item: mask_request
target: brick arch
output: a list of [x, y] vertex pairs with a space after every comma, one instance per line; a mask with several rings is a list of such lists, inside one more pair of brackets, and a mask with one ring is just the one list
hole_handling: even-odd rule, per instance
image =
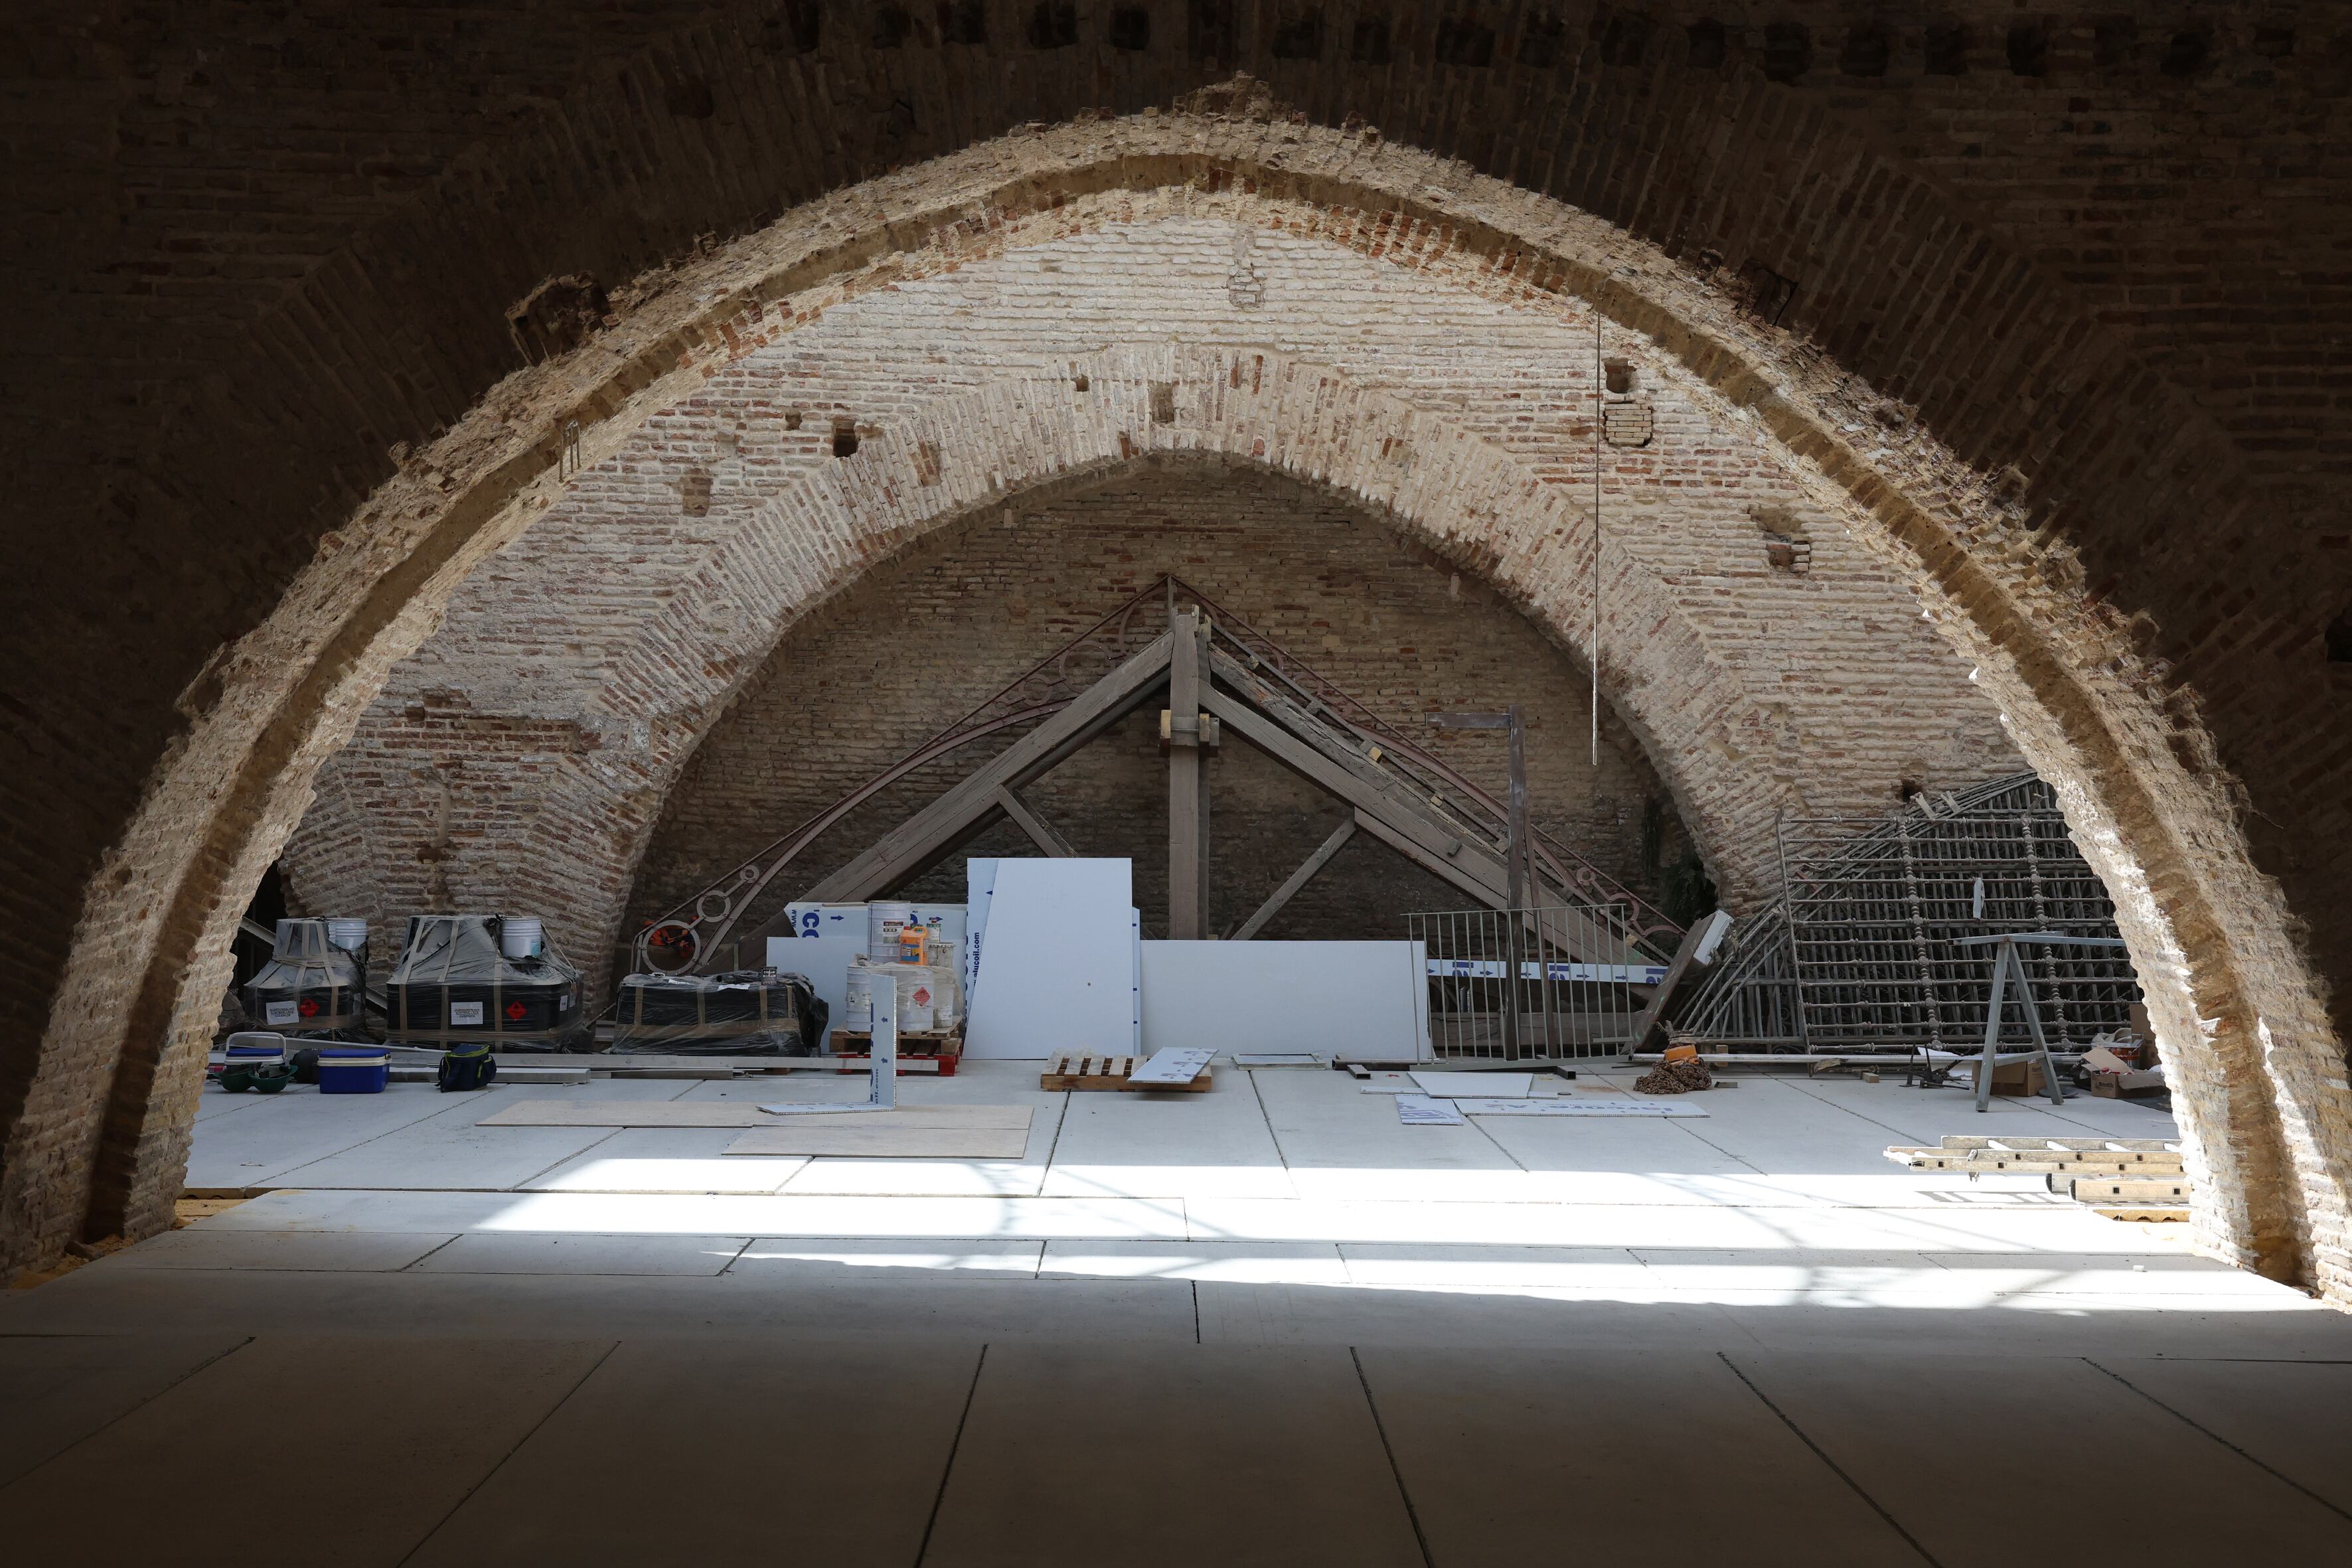
[[[1535, 467], [1448, 417], [1322, 365], [1272, 353], [1170, 343], [1070, 360], [1058, 375], [1011, 377], [937, 403], [861, 446], [856, 459], [795, 482], [760, 507], [760, 519], [697, 568], [601, 679], [600, 718], [644, 737], [618, 768], [606, 748], [558, 759], [540, 774], [532, 829], [515, 864], [566, 868], [546, 902], [572, 910], [570, 952], [602, 956], [614, 950], [628, 889], [669, 788], [709, 728], [796, 620], [920, 537], [1153, 459], [1256, 464], [1355, 503], [1489, 583], [1578, 663], [1589, 668], [1592, 626], [1592, 555], [1586, 490], [1547, 481]], [[1775, 813], [1793, 804], [1783, 784], [1801, 764], [1803, 738], [1757, 698], [1741, 671], [1720, 656], [1675, 589], [1619, 544], [1603, 544], [1601, 698], [1639, 738], [1728, 896], [1744, 907], [1777, 880], [1768, 866]], [[782, 581], [760, 570], [780, 538], [822, 566]], [[304, 833], [333, 840], [352, 823], [345, 817]], [[1166, 397], [1172, 419], [1155, 419], [1154, 396]]]
[[2030, 758], [2054, 783], [2120, 906], [2168, 1051], [2180, 1074], [2207, 1244], [2224, 1254], [2347, 1294], [2343, 1059], [2278, 889], [2254, 871], [2195, 716], [2176, 712], [2116, 624], [2083, 593], [2063, 553], [2018, 536], [2019, 510], [1916, 429], [1890, 439], [1881, 400], [1832, 363], [1744, 317], [1720, 287], [1591, 217], [1427, 156], [1338, 132], [1171, 117], [1072, 126], [979, 149], [797, 211], [771, 229], [683, 270], [602, 340], [501, 387], [333, 535], [266, 625], [220, 658], [185, 699], [198, 717], [188, 742], [164, 767], [89, 899], [26, 1112], [11, 1131], [5, 1208], [11, 1252], [29, 1258], [84, 1224], [141, 1232], [159, 1226], [181, 1168], [203, 1038], [242, 898], [292, 829], [320, 762], [344, 738], [394, 658], [417, 645], [461, 578], [560, 491], [570, 424], [593, 461], [764, 332], [782, 332], [834, 292], [889, 286], [899, 256], [986, 245], [1008, 210], [1045, 210], [1085, 192], [1240, 181], [1360, 213], [1393, 244], [1475, 253], [1534, 292], [1577, 292], [1666, 352], [1786, 451], [1848, 514], [1977, 668]]

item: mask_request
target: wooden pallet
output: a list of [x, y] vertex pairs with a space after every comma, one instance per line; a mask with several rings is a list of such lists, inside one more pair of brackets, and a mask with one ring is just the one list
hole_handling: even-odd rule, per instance
[[2095, 1204], [2089, 1205], [2097, 1215], [2114, 1220], [2149, 1223], [2189, 1223], [2191, 1211], [2185, 1205], [2153, 1204], [2126, 1204], [2119, 1205]]
[[[935, 1062], [938, 1076], [953, 1077], [962, 1051], [962, 1036], [951, 1031], [900, 1031], [898, 1055], [902, 1064], [910, 1058]], [[871, 1030], [835, 1028], [831, 1036], [834, 1053], [838, 1057], [862, 1062], [869, 1058], [871, 1048]], [[862, 1072], [864, 1068], [843, 1068], [843, 1072]]]
[[1127, 1081], [1138, 1064], [1136, 1056], [1060, 1052], [1050, 1057], [1040, 1079], [1041, 1089], [1051, 1091], [1122, 1090], [1191, 1093], [1208, 1092], [1212, 1086], [1213, 1069], [1205, 1068], [1191, 1081], [1182, 1085], [1153, 1084], [1135, 1086]]

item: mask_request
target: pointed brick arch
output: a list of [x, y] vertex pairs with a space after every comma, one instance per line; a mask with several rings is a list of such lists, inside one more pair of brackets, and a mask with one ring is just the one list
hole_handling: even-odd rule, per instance
[[294, 826], [320, 763], [343, 740], [391, 665], [426, 634], [457, 582], [562, 490], [572, 442], [593, 462], [737, 355], [902, 272], [986, 254], [1007, 214], [1043, 213], [1084, 194], [1238, 184], [1344, 216], [1381, 254], [1467, 254], [1533, 294], [1577, 293], [1661, 348], [1803, 467], [1977, 668], [2029, 758], [2053, 783], [2119, 905], [2179, 1088], [2200, 1188], [2200, 1236], [2210, 1248], [2352, 1300], [2346, 1186], [2352, 1119], [2342, 1055], [2283, 896], [2249, 859], [2229, 788], [2193, 716], [2174, 712], [2113, 616], [2084, 594], [2063, 551], [2018, 532], [2021, 515], [1986, 483], [1916, 431], [1887, 438], [1879, 399], [1828, 361], [1746, 317], [1721, 288], [1601, 221], [1440, 160], [1338, 131], [1162, 116], [1056, 128], [978, 147], [814, 204], [668, 279], [618, 327], [560, 361], [510, 379], [329, 539], [267, 624], [232, 648], [190, 690], [191, 740], [164, 764], [88, 901], [24, 1111], [10, 1130], [0, 1214], [11, 1262], [47, 1256], [80, 1227], [144, 1233], [163, 1224], [182, 1166], [202, 1050], [242, 900]]

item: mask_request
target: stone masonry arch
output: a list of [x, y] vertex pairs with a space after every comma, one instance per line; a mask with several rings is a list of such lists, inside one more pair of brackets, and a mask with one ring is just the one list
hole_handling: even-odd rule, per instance
[[1977, 669], [2031, 762], [2059, 787], [2079, 836], [2116, 894], [2181, 1093], [2205, 1244], [2226, 1256], [2348, 1296], [2345, 1179], [2352, 1107], [2336, 1040], [2284, 900], [2248, 858], [2230, 788], [2193, 714], [2178, 711], [2116, 622], [2084, 594], [2063, 551], [2019, 530], [2016, 507], [1916, 429], [1893, 437], [1880, 399], [1814, 353], [1745, 316], [1716, 282], [1559, 204], [1349, 132], [1170, 117], [1068, 126], [974, 149], [798, 210], [768, 230], [680, 270], [618, 327], [551, 364], [512, 378], [328, 540], [268, 624], [218, 658], [184, 700], [195, 719], [89, 896], [24, 1111], [10, 1131], [4, 1215], [11, 1262], [44, 1257], [79, 1229], [142, 1233], [160, 1227], [177, 1184], [205, 1028], [242, 899], [292, 829], [319, 764], [342, 741], [394, 660], [420, 642], [459, 581], [562, 492], [569, 425], [593, 462], [751, 344], [791, 331], [822, 291], [891, 287], [905, 257], [938, 258], [985, 246], [1008, 212], [1045, 210], [1090, 191], [1241, 183], [1359, 216], [1399, 247], [1481, 257], [1528, 290], [1582, 295], [1623, 329], [1642, 333], [1776, 442], [1846, 513]]

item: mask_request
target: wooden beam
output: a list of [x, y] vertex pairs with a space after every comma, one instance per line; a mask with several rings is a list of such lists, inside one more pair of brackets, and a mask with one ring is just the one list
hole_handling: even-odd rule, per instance
[[[1149, 699], [1166, 680], [1172, 640], [1164, 634], [1007, 749], [888, 833], [881, 840], [803, 895], [810, 900], [846, 902], [868, 900], [929, 867], [985, 828], [1004, 809], [996, 791], [1023, 786], [1051, 769]], [[781, 911], [746, 941], [784, 933], [785, 921]]]
[[1653, 1032], [1658, 1028], [1664, 1012], [1675, 996], [1695, 962], [1696, 949], [1706, 933], [1709, 922], [1702, 918], [1685, 930], [1663, 979], [1636, 1020], [1632, 1036], [1631, 1050], [1641, 1051], [1651, 1049]]
[[[1509, 872], [1503, 854], [1445, 820], [1377, 763], [1339, 744], [1328, 748], [1312, 743], [1297, 731], [1321, 727], [1234, 662], [1219, 654], [1213, 670], [1231, 690], [1211, 688], [1202, 704], [1234, 733], [1356, 811], [1360, 826], [1489, 909], [1511, 909]], [[1611, 963], [1643, 962], [1624, 934], [1586, 916], [1546, 921], [1542, 937], [1580, 961]], [[1538, 879], [1530, 892], [1543, 905], [1567, 906], [1571, 901]]]
[[1357, 818], [1351, 814], [1307, 858], [1234, 932], [1230, 940], [1244, 941], [1253, 939], [1297, 893], [1303, 889], [1352, 837], [1358, 829]]
[[1201, 705], [1205, 677], [1202, 618], [1196, 607], [1172, 616], [1168, 763], [1169, 845], [1169, 939], [1195, 941], [1205, 937], [1205, 868], [1204, 756], [1200, 743]]
[[998, 807], [1047, 856], [1056, 858], [1075, 858], [1076, 850], [1010, 786], [1001, 786], [996, 793]]

